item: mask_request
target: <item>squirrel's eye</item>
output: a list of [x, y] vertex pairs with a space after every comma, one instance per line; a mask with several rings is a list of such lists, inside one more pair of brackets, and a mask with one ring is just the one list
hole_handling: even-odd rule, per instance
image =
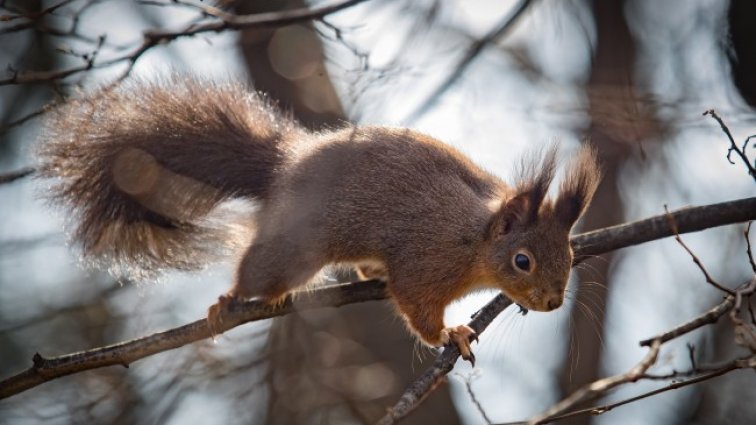
[[530, 270], [531, 264], [530, 258], [526, 255], [522, 253], [517, 253], [514, 258], [514, 262], [515, 266], [521, 270], [526, 272]]

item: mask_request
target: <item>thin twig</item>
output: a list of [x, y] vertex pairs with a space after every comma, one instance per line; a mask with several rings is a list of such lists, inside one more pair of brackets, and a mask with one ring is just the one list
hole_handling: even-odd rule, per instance
[[600, 415], [618, 407], [643, 399], [668, 391], [703, 382], [735, 370], [756, 367], [756, 357], [742, 359], [737, 359], [720, 368], [691, 379], [672, 383], [664, 387], [649, 391], [636, 396], [613, 403], [577, 410], [560, 415], [552, 417], [541, 423], [551, 423], [581, 415], [590, 414], [595, 416]]
[[32, 174], [36, 171], [33, 167], [26, 167], [21, 169], [14, 171], [2, 174], [0, 174], [0, 184], [4, 184], [9, 183], [15, 181]]
[[745, 142], [742, 150], [738, 147], [728, 127], [717, 113], [712, 109], [703, 112], [703, 116], [709, 115], [718, 122], [723, 132], [725, 133], [729, 140], [731, 145], [728, 150], [727, 159], [732, 165], [736, 163], [730, 158], [733, 151], [738, 154], [746, 166], [750, 176], [751, 175], [756, 181], [756, 168], [751, 163], [746, 154], [745, 151], [748, 142], [753, 136], [748, 137]]
[[468, 395], [483, 418], [486, 424], [492, 424], [492, 422], [483, 408], [472, 389], [472, 380], [478, 376], [474, 374], [480, 369], [476, 369], [474, 372], [464, 377], [462, 374], [455, 374], [461, 378], [465, 385]]
[[159, 29], [144, 31], [141, 45], [129, 52], [100, 62], [91, 62], [69, 68], [49, 71], [41, 71], [13, 72], [10, 78], [0, 79], [0, 85], [40, 83], [61, 80], [68, 77], [88, 70], [105, 68], [120, 64], [128, 64], [123, 76], [128, 75], [135, 64], [146, 52], [158, 45], [166, 44], [180, 38], [211, 32], [217, 33], [229, 30], [236, 30], [269, 27], [285, 26], [305, 21], [316, 20], [364, 2], [369, 0], [340, 0], [321, 6], [310, 8], [306, 7], [292, 10], [245, 15], [230, 15], [207, 22], [193, 24], [179, 31], [159, 30]]
[[705, 277], [707, 283], [728, 294], [732, 295], [734, 292], [728, 288], [725, 287], [711, 277], [708, 271], [700, 260], [686, 244], [684, 243], [677, 230], [677, 226], [673, 217], [669, 213], [667, 206], [665, 204], [664, 208], [668, 218], [670, 226], [675, 234], [675, 239], [685, 250], [692, 258], [693, 261], [697, 266]]
[[754, 221], [749, 221], [744, 232], [744, 236], [747, 248], [746, 251], [749, 262], [754, 273], [756, 273], [756, 263], [753, 256], [751, 243], [749, 237], [751, 226]]
[[733, 307], [735, 298], [732, 294], [726, 297], [723, 301], [704, 313], [663, 333], [639, 342], [640, 346], [648, 347], [656, 341], [666, 342], [706, 325], [715, 323]]
[[413, 112], [409, 114], [405, 120], [405, 125], [413, 123], [422, 116], [459, 80], [469, 67], [488, 45], [498, 40], [508, 33], [514, 26], [522, 15], [534, 1], [530, 0], [521, 0], [503, 20], [480, 39], [471, 44], [468, 48], [465, 54], [458, 62], [454, 68], [454, 70]]
[[636, 381], [642, 377], [646, 372], [656, 361], [662, 342], [656, 339], [652, 344], [649, 351], [637, 365], [627, 372], [598, 380], [584, 386], [573, 393], [541, 414], [533, 417], [526, 422], [529, 424], [538, 424], [547, 423], [551, 418], [561, 414], [579, 403], [593, 400], [601, 396], [609, 390], [623, 384]]
[[[454, 343], [445, 347], [443, 351], [429, 368], [407, 388], [399, 399], [375, 425], [389, 425], [393, 424], [413, 411], [446, 379], [446, 375], [451, 371], [460, 355], [458, 348]], [[481, 309], [468, 324], [479, 336], [500, 313], [510, 305], [512, 305], [512, 301], [500, 294]]]
[[740, 316], [743, 300], [744, 298], [748, 298], [750, 308], [750, 297], [756, 290], [756, 273], [746, 287], [736, 291], [734, 305], [730, 313], [730, 318], [734, 326], [735, 342], [739, 345], [749, 350], [756, 355], [756, 326], [748, 323], [741, 319]]
[[[751, 281], [743, 285], [735, 291], [735, 295], [728, 295], [724, 301], [701, 315], [668, 331], [646, 340], [641, 341], [639, 345], [649, 347], [648, 353], [635, 367], [624, 373], [601, 379], [585, 385], [561, 401], [540, 414], [528, 420], [527, 424], [540, 424], [547, 423], [564, 416], [566, 412], [580, 403], [592, 401], [602, 396], [612, 389], [620, 385], [648, 378], [647, 370], [655, 363], [661, 346], [666, 342], [678, 337], [715, 322], [726, 313], [735, 311], [736, 300], [743, 295], [751, 295], [756, 287], [756, 276]], [[713, 376], [719, 376], [712, 371]], [[599, 410], [597, 414], [604, 413]]]

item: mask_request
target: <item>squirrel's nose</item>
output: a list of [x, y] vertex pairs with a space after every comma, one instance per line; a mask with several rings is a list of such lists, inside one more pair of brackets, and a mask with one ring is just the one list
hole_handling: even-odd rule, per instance
[[558, 295], [556, 295], [548, 299], [547, 303], [547, 307], [549, 311], [554, 310], [558, 308], [562, 305], [563, 301], [562, 297]]

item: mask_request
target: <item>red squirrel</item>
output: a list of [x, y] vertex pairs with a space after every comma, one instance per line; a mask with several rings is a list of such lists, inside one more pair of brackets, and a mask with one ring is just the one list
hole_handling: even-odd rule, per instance
[[[192, 270], [238, 248], [243, 250], [231, 290], [208, 310], [211, 327], [227, 303], [256, 297], [274, 304], [308, 283], [326, 264], [343, 263], [356, 265], [364, 278], [385, 278], [388, 293], [411, 330], [425, 343], [435, 347], [454, 342], [465, 359], [474, 360], [469, 341], [477, 337], [467, 325], [445, 327], [443, 311], [450, 302], [477, 288], [496, 288], [526, 309], [549, 312], [562, 305], [572, 261], [569, 232], [590, 201], [600, 178], [593, 150], [583, 147], [567, 166], [567, 171], [554, 200], [546, 197], [556, 169], [556, 149], [550, 149], [523, 161], [518, 179], [510, 185], [479, 167], [460, 152], [426, 135], [408, 129], [349, 125], [333, 130], [312, 133], [278, 111], [261, 96], [237, 84], [219, 84], [195, 78], [174, 76], [160, 81], [135, 81], [72, 100], [52, 113], [42, 137], [40, 174], [56, 179], [49, 196], [69, 208], [76, 223], [73, 235], [86, 256], [114, 268], [149, 273], [168, 268]], [[259, 208], [240, 221], [225, 221], [219, 206], [236, 197], [255, 201]], [[254, 228], [254, 236], [238, 247], [238, 231], [242, 227]]]

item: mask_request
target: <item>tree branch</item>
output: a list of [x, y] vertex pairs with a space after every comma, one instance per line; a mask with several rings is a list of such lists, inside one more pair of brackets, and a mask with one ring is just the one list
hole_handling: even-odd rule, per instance
[[[756, 289], [756, 275], [751, 280], [726, 297], [721, 303], [695, 318], [668, 331], [646, 340], [641, 341], [639, 345], [649, 347], [649, 351], [643, 359], [632, 369], [624, 373], [601, 379], [585, 385], [541, 414], [527, 420], [528, 424], [543, 424], [589, 412], [596, 414], [604, 413], [614, 407], [634, 401], [642, 399], [655, 394], [695, 383], [721, 375], [735, 369], [756, 366], [756, 357], [752, 356], [744, 359], [737, 359], [721, 368], [681, 383], [674, 383], [646, 394], [629, 399], [617, 404], [578, 410], [568, 413], [564, 413], [580, 403], [594, 400], [604, 395], [608, 391], [620, 385], [644, 379], [656, 379], [656, 377], [646, 374], [647, 370], [655, 364], [661, 345], [668, 341], [715, 322], [727, 312], [734, 312], [737, 300], [744, 296], [750, 296]], [[733, 316], [733, 322], [737, 324], [736, 320]]]
[[[212, 336], [206, 319], [201, 319], [186, 325], [132, 340], [103, 347], [46, 359], [38, 353], [32, 357], [33, 367], [0, 382], [0, 400], [56, 378], [87, 370], [116, 365], [127, 367], [133, 362], [151, 355], [186, 345]], [[253, 300], [231, 306], [223, 315], [223, 323], [217, 326], [216, 330], [222, 333], [241, 324], [284, 315], [297, 311], [326, 307], [337, 307], [341, 305], [387, 298], [385, 291], [385, 283], [374, 280], [334, 285], [312, 291], [304, 291], [288, 298], [279, 308], [273, 308], [264, 302]]]
[[[429, 368], [407, 388], [395, 405], [389, 410], [383, 418], [378, 421], [376, 425], [390, 425], [409, 414], [422, 403], [428, 395], [444, 381], [447, 375], [452, 369], [460, 355], [458, 348], [454, 343], [445, 347], [442, 353], [438, 355], [433, 365]], [[513, 302], [503, 295], [499, 294], [479, 311], [468, 324], [479, 336], [497, 316]]]
[[533, 2], [532, 0], [521, 0], [503, 20], [480, 39], [471, 44], [468, 48], [465, 54], [459, 61], [450, 75], [405, 119], [405, 123], [409, 124], [414, 122], [423, 115], [460, 79], [467, 69], [488, 45], [507, 34], [517, 21], [520, 16], [524, 13]]
[[[80, 352], [46, 359], [37, 353], [34, 357], [32, 367], [0, 382], [0, 399], [9, 397], [54, 379], [75, 373], [107, 366], [118, 365], [126, 366], [135, 361], [157, 353], [180, 347], [211, 336], [205, 318], [186, 325], [133, 340]], [[222, 314], [222, 325], [219, 330], [225, 331], [244, 323], [284, 315], [294, 311], [339, 306], [346, 304], [387, 298], [385, 284], [378, 281], [365, 281], [331, 286], [296, 294], [287, 298], [281, 307], [274, 308], [255, 300], [243, 303]], [[674, 232], [669, 228], [666, 213], [652, 218], [590, 232], [572, 237], [571, 242], [576, 253], [576, 263], [585, 257], [670, 236]], [[756, 219], [756, 197], [723, 203], [689, 208], [670, 213], [677, 224], [680, 234], [733, 223]], [[459, 355], [455, 346], [446, 348], [438, 357], [433, 366], [420, 377], [405, 393], [389, 414], [393, 419], [385, 423], [390, 423], [413, 410], [434, 387], [438, 385], [452, 368]], [[475, 315], [469, 325], [479, 334], [512, 302], [499, 294]]]
[[144, 31], [142, 44], [127, 53], [102, 61], [87, 60], [84, 64], [64, 69], [49, 71], [41, 71], [13, 72], [11, 77], [0, 79], [0, 85], [40, 83], [64, 79], [69, 76], [93, 69], [104, 68], [123, 63], [128, 63], [129, 65], [123, 76], [127, 75], [140, 57], [155, 46], [171, 42], [179, 38], [193, 36], [204, 33], [256, 28], [283, 26], [311, 20], [316, 20], [366, 1], [368, 0], [340, 0], [323, 6], [248, 15], [234, 15], [228, 14], [216, 15], [212, 21], [192, 24], [179, 31], [156, 30]]
[[34, 173], [35, 169], [32, 167], [25, 167], [25, 168], [2, 174], [0, 174], [0, 184], [3, 184], [12, 182], [25, 177]]
[[[580, 262], [589, 257], [622, 248], [675, 235], [674, 229], [669, 225], [669, 217], [666, 213], [647, 219], [606, 228], [582, 234], [572, 238], [572, 245], [575, 252], [576, 262]], [[679, 233], [687, 233], [727, 224], [752, 220], [756, 210], [756, 197], [703, 206], [684, 208], [670, 214], [678, 228]]]
[[[575, 255], [574, 265], [591, 256], [673, 235], [677, 233], [685, 233], [726, 224], [751, 220], [750, 216], [756, 216], [756, 198], [747, 198], [740, 200], [698, 207], [692, 207], [634, 222], [602, 229], [572, 237], [571, 242]], [[445, 377], [452, 368], [459, 355], [453, 344], [439, 355], [433, 365], [419, 378], [407, 388], [399, 400], [377, 424], [383, 425], [393, 424], [416, 408]], [[482, 309], [480, 313], [469, 324], [479, 335], [496, 316], [512, 302], [499, 294]], [[614, 386], [621, 384], [611, 381], [603, 384]], [[677, 230], [670, 226], [670, 219], [677, 225]]]
[[750, 175], [756, 180], [756, 168], [748, 158], [746, 152], [749, 142], [754, 136], [750, 136], [744, 140], [742, 149], [738, 147], [728, 127], [717, 113], [712, 109], [703, 112], [704, 116], [709, 115], [718, 122], [722, 130], [729, 139], [731, 146], [728, 148], [727, 159], [731, 164], [736, 164], [731, 158], [731, 154], [734, 152], [742, 159]]
[[590, 414], [596, 416], [607, 412], [615, 408], [668, 391], [699, 383], [725, 374], [735, 370], [747, 368], [756, 368], [756, 358], [752, 358], [736, 359], [723, 366], [690, 379], [671, 383], [663, 387], [643, 393], [639, 395], [616, 402], [599, 406], [595, 406], [570, 412], [549, 418], [545, 423], [555, 422], [569, 418], [586, 414]]
[[[642, 361], [634, 368], [624, 373], [595, 381], [584, 386], [548, 409], [543, 413], [528, 420], [527, 424], [540, 424], [554, 422], [588, 413], [600, 415], [616, 407], [652, 396], [667, 391], [715, 378], [736, 369], [749, 368], [756, 369], [756, 321], [751, 325], [740, 317], [744, 297], [750, 308], [750, 298], [756, 291], [756, 272], [749, 281], [734, 290], [726, 289], [718, 283], [713, 281], [709, 273], [695, 255], [682, 241], [677, 231], [674, 217], [667, 212], [668, 223], [674, 230], [676, 239], [695, 260], [697, 265], [707, 281], [714, 284], [728, 294], [722, 302], [695, 318], [651, 338], [640, 341], [640, 345], [649, 347], [649, 351]], [[699, 368], [696, 364], [693, 345], [687, 344], [692, 368], [688, 372], [675, 372], [665, 375], [653, 375], [645, 372], [655, 363], [662, 344], [700, 328], [715, 323], [728, 312], [734, 331], [734, 342], [750, 350], [750, 356], [732, 360], [724, 365]], [[641, 380], [673, 379], [681, 376], [696, 376], [681, 382], [673, 382], [666, 386], [621, 401], [600, 406], [566, 412], [581, 403], [594, 400], [603, 396], [610, 390], [620, 385]], [[751, 261], [751, 248], [749, 238], [750, 221], [744, 234], [746, 241], [746, 251]]]

